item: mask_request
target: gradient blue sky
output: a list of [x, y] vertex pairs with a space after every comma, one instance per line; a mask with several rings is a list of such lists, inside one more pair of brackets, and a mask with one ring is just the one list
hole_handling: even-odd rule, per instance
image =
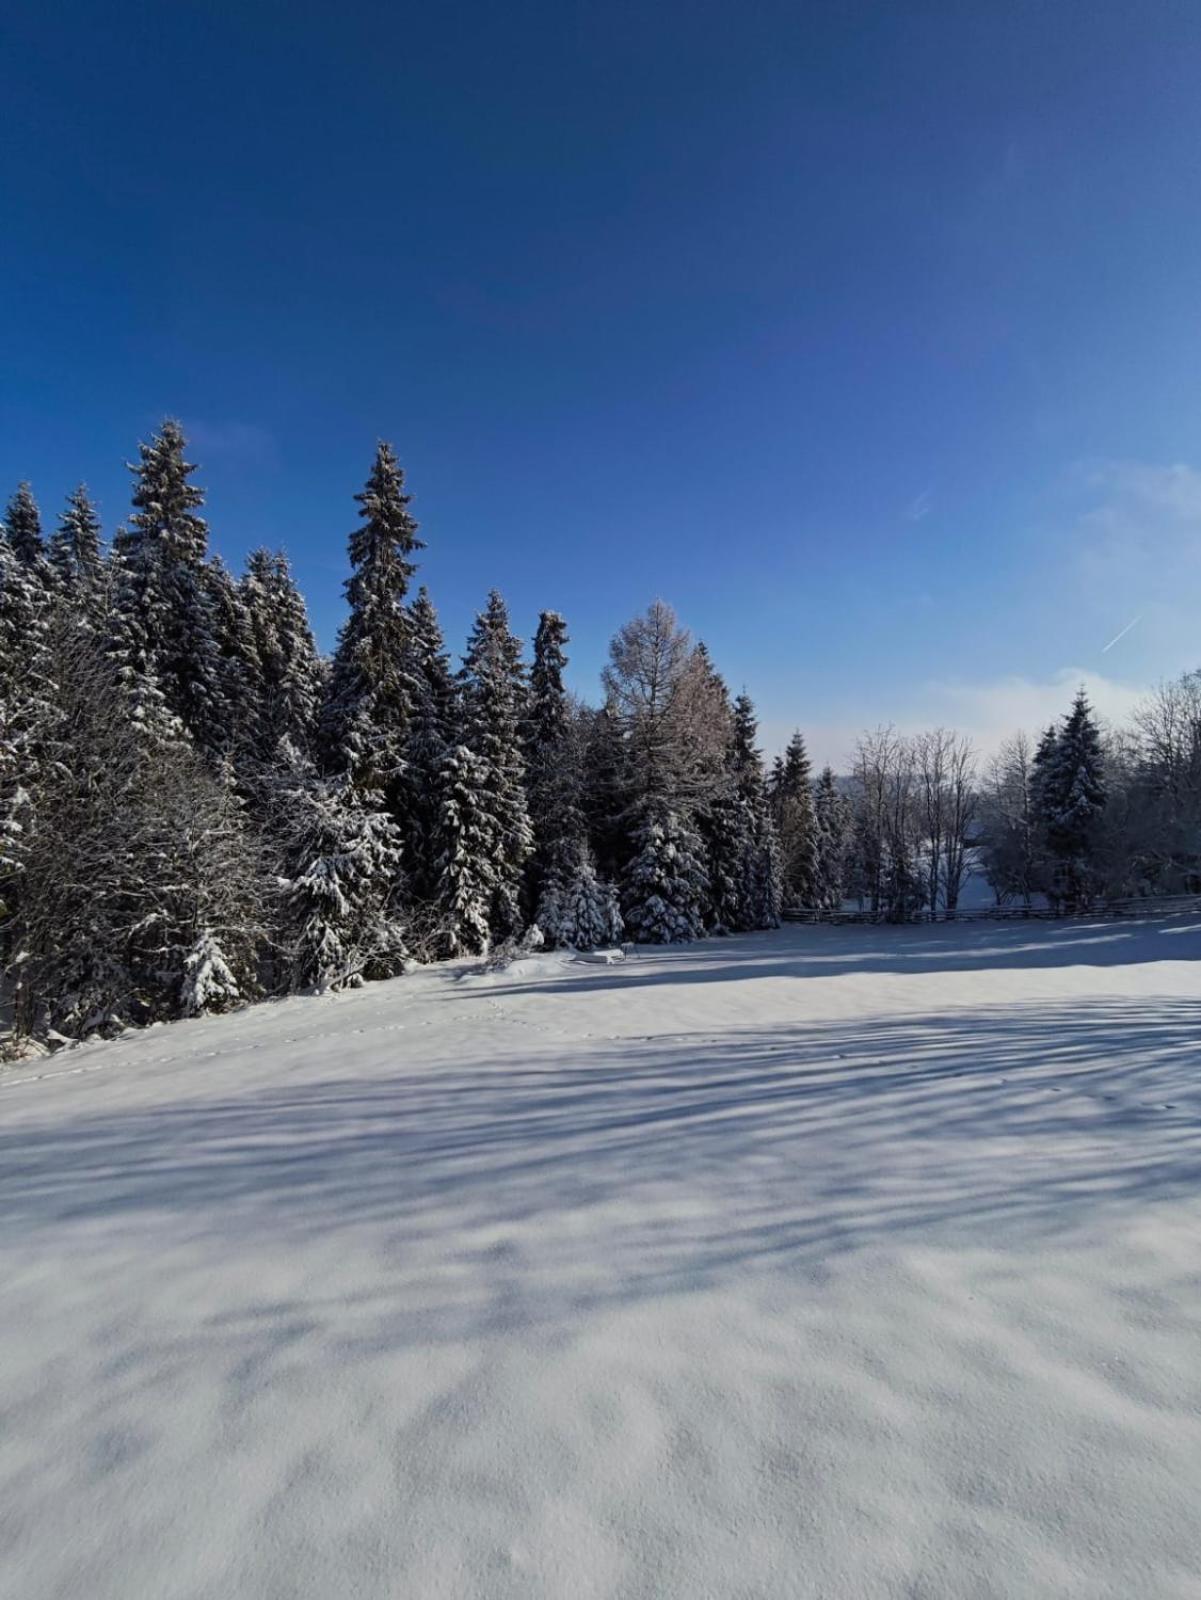
[[501, 586], [522, 632], [549, 605], [573, 627], [576, 685], [591, 692], [613, 627], [661, 593], [759, 704], [769, 747], [799, 721], [822, 757], [838, 758], [863, 723], [948, 720], [989, 741], [1013, 724], [1041, 724], [1084, 675], [1105, 711], [1121, 712], [1143, 685], [1201, 661], [1201, 8], [1195, 4], [915, 4], [682, 3], [338, 4], [40, 3], [3, 8], [0, 488], [28, 476], [48, 514], [81, 476], [95, 489], [110, 530], [129, 501], [123, 462], [165, 413], [182, 418], [200, 462], [215, 546], [235, 566], [257, 542], [289, 549], [327, 646], [340, 620], [345, 537], [377, 436], [397, 444], [428, 545], [423, 569], [456, 650], [488, 587]]

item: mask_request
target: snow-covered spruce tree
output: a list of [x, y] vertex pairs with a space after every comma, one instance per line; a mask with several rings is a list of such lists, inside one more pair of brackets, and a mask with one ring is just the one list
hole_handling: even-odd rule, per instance
[[780, 842], [783, 902], [787, 905], [814, 908], [820, 904], [818, 873], [818, 851], [810, 776], [810, 765], [803, 738], [798, 729], [791, 737], [775, 777], [772, 790], [773, 811]]
[[622, 724], [613, 698], [607, 697], [605, 703], [597, 709], [582, 707], [576, 709], [577, 737], [582, 748], [582, 802], [589, 838], [601, 875], [611, 881], [617, 878], [628, 856], [626, 813], [633, 791], [628, 750]]
[[574, 857], [568, 855], [543, 882], [537, 907], [536, 922], [548, 946], [588, 950], [617, 943], [623, 937], [624, 925], [616, 888], [598, 876], [587, 842], [581, 839]]
[[492, 912], [501, 883], [501, 851], [499, 822], [490, 803], [490, 769], [486, 759], [461, 743], [447, 753], [439, 780], [439, 811], [436, 830], [439, 920], [443, 955], [486, 954], [491, 947], [493, 935]]
[[644, 806], [634, 836], [634, 853], [623, 877], [624, 922], [633, 939], [645, 943], [685, 942], [700, 937], [703, 931], [703, 908], [709, 891], [700, 837], [687, 818], [655, 801]]
[[258, 549], [251, 554], [238, 588], [248, 623], [249, 639], [246, 655], [251, 699], [248, 742], [260, 761], [271, 759], [281, 740], [287, 740], [297, 751], [308, 752], [313, 740], [324, 687], [320, 660], [304, 603], [285, 554]]
[[204, 493], [189, 480], [196, 468], [184, 459], [185, 441], [179, 424], [168, 419], [150, 443], [139, 445], [139, 462], [131, 467], [135, 480], [132, 517], [114, 539], [114, 581], [110, 643], [134, 726], [157, 744], [189, 737], [208, 758], [217, 760], [223, 752], [231, 720], [225, 701], [207, 556], [207, 526], [198, 514]]
[[534, 843], [528, 867], [532, 902], [536, 905], [544, 882], [561, 865], [565, 851], [573, 849], [585, 830], [580, 804], [581, 778], [572, 717], [565, 684], [567, 627], [564, 620], [557, 612], [543, 611], [536, 632], [523, 731], [528, 807]]
[[[533, 842], [524, 785], [525, 767], [521, 736], [525, 713], [526, 689], [520, 642], [512, 633], [504, 600], [494, 590], [472, 629], [460, 676], [462, 715], [461, 742], [474, 759], [466, 764], [454, 752], [441, 803], [460, 816], [444, 818], [439, 830], [442, 888], [439, 896], [451, 919], [465, 915], [462, 882], [490, 885], [484, 912], [492, 943], [512, 939], [522, 930], [521, 885]], [[456, 852], [473, 852], [486, 848], [490, 856], [487, 873], [456, 864]], [[470, 938], [476, 913], [463, 925]]]
[[751, 846], [749, 816], [730, 773], [725, 773], [703, 808], [696, 813], [696, 826], [701, 845], [705, 885], [702, 920], [705, 931], [712, 934], [726, 934], [740, 931], [747, 927], [749, 914], [744, 895], [744, 868]]
[[23, 482], [12, 496], [0, 527], [0, 695], [7, 704], [14, 727], [30, 720], [23, 710], [51, 692], [41, 666], [53, 608], [55, 584], [42, 537], [40, 514], [28, 484]]
[[1058, 897], [1071, 909], [1083, 908], [1096, 888], [1096, 863], [1094, 857], [1098, 825], [1106, 804], [1107, 795], [1100, 733], [1083, 687], [1078, 693], [1056, 741], [1054, 753], [1040, 778], [1040, 795]]
[[1043, 730], [1031, 760], [1030, 795], [1033, 823], [1033, 884], [1046, 894], [1052, 905], [1058, 904], [1059, 892], [1048, 834], [1051, 808], [1050, 775], [1056, 761], [1059, 735], [1057, 727], [1053, 724]]
[[524, 729], [528, 800], [534, 843], [530, 865], [530, 897], [536, 923], [548, 945], [588, 949], [620, 939], [622, 926], [615, 891], [597, 877], [581, 803], [583, 785], [581, 729], [564, 685], [566, 624], [556, 612], [543, 612], [537, 629]]
[[458, 741], [458, 691], [445, 647], [437, 612], [424, 585], [410, 607], [410, 672], [415, 688], [405, 753], [404, 796], [404, 844], [410, 895], [420, 904], [423, 927], [433, 923], [426, 938], [435, 954], [439, 940], [437, 912], [440, 845], [438, 835], [443, 783], [447, 760]]
[[[21, 889], [25, 844], [31, 825], [37, 778], [43, 766], [44, 733], [58, 695], [47, 648], [56, 611], [46, 584], [45, 563], [33, 548], [30, 560], [19, 558], [8, 537], [6, 525], [0, 523], [0, 955], [15, 949], [21, 938]], [[22, 535], [29, 556], [29, 525]]]
[[348, 773], [360, 789], [382, 794], [394, 814], [399, 812], [405, 750], [415, 691], [410, 644], [411, 623], [405, 601], [415, 566], [413, 555], [423, 547], [404, 487], [404, 475], [391, 445], [381, 442], [364, 489], [358, 496], [361, 524], [348, 537], [352, 574], [344, 587], [350, 612], [339, 635], [321, 719], [321, 746], [328, 771]]
[[133, 725], [115, 667], [100, 641], [60, 611], [47, 649], [57, 692], [52, 714], [40, 734], [44, 755], [32, 784], [32, 822], [22, 842], [22, 939], [17, 971], [17, 1028], [28, 1033], [81, 1037], [88, 1032], [225, 1007], [257, 993], [257, 961], [264, 929], [265, 874], [253, 834], [228, 783], [207, 769], [187, 744], [149, 742]]
[[293, 990], [333, 990], [360, 986], [364, 981], [394, 976], [402, 970], [405, 952], [399, 903], [401, 844], [398, 827], [377, 793], [358, 787], [348, 772], [321, 777], [310, 760], [285, 737], [278, 742], [272, 833], [282, 858], [284, 891], [281, 940], [286, 954], [285, 986]]
[[688, 720], [690, 743], [699, 731], [694, 760], [698, 773], [705, 773], [702, 791], [691, 815], [701, 841], [706, 887], [702, 919], [706, 932], [720, 934], [740, 931], [749, 925], [743, 890], [743, 866], [750, 847], [750, 818], [739, 791], [733, 768], [734, 717], [726, 684], [712, 663], [707, 647], [701, 642], [694, 655], [688, 688], [693, 703]]
[[210, 603], [219, 700], [222, 713], [220, 724], [211, 731], [210, 753], [234, 760], [239, 768], [260, 754], [256, 716], [260, 702], [263, 666], [258, 654], [251, 617], [241, 588], [218, 557], [208, 560], [203, 572]]
[[851, 859], [854, 843], [854, 813], [850, 801], [838, 788], [832, 769], [827, 765], [822, 771], [814, 787], [814, 818], [817, 846], [817, 870], [818, 904], [824, 910], [838, 910], [848, 892]]
[[0, 523], [0, 700], [6, 705], [10, 729], [28, 720], [24, 710], [48, 692], [41, 662], [46, 642], [52, 609], [47, 591], [37, 567], [20, 559], [8, 537], [6, 524]]
[[104, 561], [100, 519], [85, 486], [81, 483], [69, 496], [61, 519], [49, 542], [48, 557], [58, 590], [83, 614], [83, 621], [94, 624], [94, 606], [102, 586]]
[[768, 929], [778, 925], [780, 906], [780, 854], [778, 838], [771, 812], [761, 754], [757, 746], [758, 724], [753, 704], [745, 691], [734, 700], [729, 761], [737, 793], [746, 815], [745, 849], [741, 866], [740, 897], [744, 926], [750, 929]]
[[3, 519], [8, 540], [17, 559], [44, 587], [48, 587], [50, 578], [39, 510], [28, 482], [21, 482], [8, 503]]

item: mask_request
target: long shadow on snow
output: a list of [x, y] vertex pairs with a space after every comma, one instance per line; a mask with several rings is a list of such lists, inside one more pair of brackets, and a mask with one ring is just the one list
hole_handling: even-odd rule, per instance
[[[709, 1286], [766, 1265], [816, 1278], [841, 1251], [886, 1243], [1048, 1238], [1141, 1204], [1197, 1194], [1201, 1163], [1201, 1000], [1156, 1006], [1110, 1001], [798, 1028], [693, 1040], [687, 1035], [565, 1060], [572, 1047], [537, 1044], [525, 1067], [479, 1059], [444, 1071], [400, 1066], [387, 1078], [305, 1083], [52, 1124], [0, 1138], [0, 1213], [16, 1237], [40, 1229], [51, 1253], [62, 1223], [162, 1226], [233, 1251], [248, 1239], [288, 1247], [309, 1237], [356, 1230], [381, 1257], [377, 1342], [443, 1338], [511, 1324], [565, 1327], [584, 1308]], [[470, 1296], [445, 1286], [470, 1282]]]
[[614, 969], [582, 965], [549, 984], [541, 978], [534, 984], [507, 983], [506, 994], [538, 993], [562, 996], [611, 988], [616, 982], [631, 986], [741, 981], [748, 978], [827, 978], [866, 972], [898, 976], [1008, 969], [1046, 970], [1072, 966], [1120, 966], [1201, 958], [1201, 920], [1193, 916], [1122, 921], [1077, 919], [1060, 922], [969, 923], [935, 926], [844, 925], [787, 925], [774, 933], [745, 935], [683, 947], [638, 947], [616, 976]]

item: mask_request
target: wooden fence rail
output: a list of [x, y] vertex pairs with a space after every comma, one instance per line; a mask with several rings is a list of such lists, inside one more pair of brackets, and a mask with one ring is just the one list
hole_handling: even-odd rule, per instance
[[[1112, 918], [1201, 914], [1201, 894], [1178, 895], [1120, 899], [1099, 902], [1086, 909], [1069, 912], [1045, 906], [1004, 905], [957, 910], [952, 912], [922, 910], [900, 920], [910, 923], [1035, 920], [1063, 920], [1068, 917]], [[795, 923], [878, 924], [893, 920], [882, 914], [864, 910], [815, 910], [807, 908], [786, 908], [781, 913], [782, 921]]]

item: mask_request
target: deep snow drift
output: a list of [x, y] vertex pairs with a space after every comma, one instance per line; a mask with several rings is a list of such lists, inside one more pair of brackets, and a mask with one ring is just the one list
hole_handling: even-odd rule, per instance
[[85, 1049], [0, 1076], [0, 1592], [17, 1600], [276, 1600], [770, 1596], [1162, 1600], [1201, 1591], [1201, 926], [1168, 921], [927, 929], [807, 928], [634, 956], [620, 967], [546, 961], [482, 982], [440, 969], [334, 1000], [298, 1000]]

